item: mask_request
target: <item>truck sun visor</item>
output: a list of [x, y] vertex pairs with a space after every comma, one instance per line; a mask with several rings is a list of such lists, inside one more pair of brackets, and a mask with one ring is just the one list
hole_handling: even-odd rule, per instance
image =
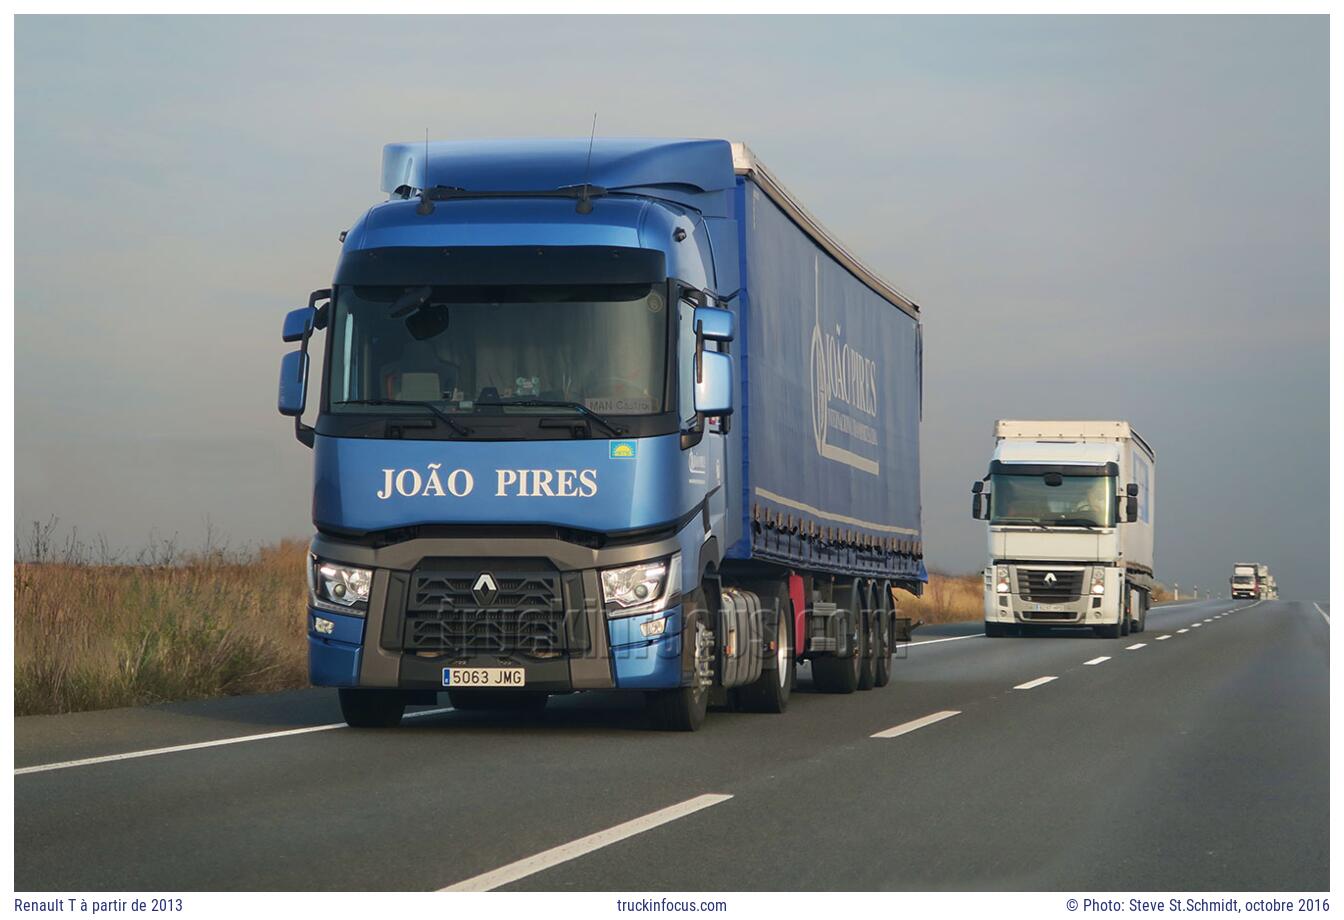
[[334, 276], [335, 285], [408, 285], [591, 284], [627, 284], [657, 282], [666, 279], [666, 258], [663, 251], [609, 246], [527, 246], [493, 247], [394, 247], [344, 252]]

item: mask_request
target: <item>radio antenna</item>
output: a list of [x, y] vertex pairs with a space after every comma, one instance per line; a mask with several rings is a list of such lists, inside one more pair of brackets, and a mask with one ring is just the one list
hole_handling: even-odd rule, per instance
[[589, 186], [591, 159], [598, 113], [594, 112], [592, 127], [590, 134], [590, 141], [585, 168], [584, 180], [579, 201], [576, 205], [576, 211], [581, 214], [590, 214], [593, 208], [589, 193]]
[[427, 195], [430, 187], [429, 170], [429, 129], [425, 128], [424, 157], [422, 171], [422, 184], [420, 201], [416, 209], [417, 214], [425, 216], [434, 212], [434, 205]]

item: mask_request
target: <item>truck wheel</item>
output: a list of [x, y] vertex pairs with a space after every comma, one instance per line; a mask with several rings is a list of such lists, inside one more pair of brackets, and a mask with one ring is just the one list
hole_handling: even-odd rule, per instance
[[1093, 627], [1096, 635], [1102, 638], [1117, 639], [1122, 636], [1120, 623]]
[[549, 694], [542, 691], [464, 689], [448, 690], [449, 702], [454, 709], [462, 711], [489, 711], [539, 712], [546, 707]]
[[861, 589], [859, 593], [863, 600], [863, 614], [862, 619], [864, 655], [861, 660], [858, 681], [858, 690], [871, 690], [876, 684], [876, 660], [879, 650], [879, 629], [878, 625], [879, 613], [874, 602], [872, 589], [870, 585]]
[[[649, 692], [647, 699], [647, 710], [655, 729], [666, 731], [697, 731], [703, 723], [708, 706], [709, 690], [697, 677], [696, 686]], [[704, 589], [698, 589], [686, 598], [684, 609], [701, 611], [701, 616], [696, 617], [693, 632], [694, 650], [697, 674], [712, 666], [713, 642], [702, 618], [708, 614]]]
[[814, 686], [821, 692], [845, 694], [852, 693], [858, 689], [860, 674], [866, 654], [867, 631], [861, 621], [862, 596], [856, 579], [849, 593], [847, 608], [853, 616], [860, 617], [854, 651], [851, 656], [842, 658], [831, 655], [813, 659], [812, 668]]
[[362, 728], [384, 728], [397, 726], [401, 721], [405, 707], [405, 697], [400, 691], [388, 689], [373, 689], [339, 688], [338, 695], [342, 715], [348, 726]]
[[878, 617], [877, 649], [875, 659], [875, 686], [880, 688], [889, 685], [892, 674], [892, 664], [895, 609], [893, 609], [891, 589], [889, 582], [880, 582], [878, 588], [880, 595], [877, 605]]
[[1000, 623], [986, 621], [984, 625], [986, 637], [997, 638], [1005, 636], [1005, 627]]
[[780, 592], [777, 597], [779, 614], [777, 618], [774, 640], [774, 670], [765, 669], [754, 683], [736, 689], [736, 701], [741, 709], [752, 712], [781, 713], [786, 709], [794, 678], [796, 665], [792, 642], [793, 627], [792, 604], [786, 592]]

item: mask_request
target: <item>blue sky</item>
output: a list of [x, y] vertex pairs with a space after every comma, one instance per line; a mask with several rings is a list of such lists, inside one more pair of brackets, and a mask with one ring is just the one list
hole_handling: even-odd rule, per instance
[[960, 572], [983, 564], [984, 526], [968, 518], [968, 484], [984, 470], [995, 417], [1128, 418], [1158, 451], [1158, 572], [1166, 580], [1224, 587], [1233, 561], [1256, 558], [1273, 566], [1285, 597], [1324, 598], [1328, 588], [1328, 30], [1326, 17], [892, 17], [715, 18], [25, 17], [16, 24], [16, 529], [46, 517], [136, 549], [153, 533], [199, 545], [206, 520], [237, 544], [308, 534], [310, 456], [273, 411], [280, 317], [331, 277], [339, 233], [376, 199], [381, 144], [389, 140], [585, 134], [596, 109], [602, 134], [743, 139], [842, 241], [925, 307], [926, 363], [923, 492], [929, 563]]

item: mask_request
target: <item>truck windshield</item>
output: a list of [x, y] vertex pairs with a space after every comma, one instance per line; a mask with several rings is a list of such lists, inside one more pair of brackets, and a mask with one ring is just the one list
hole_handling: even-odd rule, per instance
[[426, 403], [446, 414], [573, 415], [586, 408], [603, 416], [651, 415], [665, 411], [668, 317], [662, 284], [609, 285], [531, 285], [476, 287], [426, 286], [342, 286], [335, 290], [328, 376], [328, 404], [332, 413], [387, 415], [404, 411], [389, 402]]
[[1237, 584], [1253, 584], [1255, 580], [1254, 576], [1250, 575], [1235, 575], [1233, 578], [1233, 582]]
[[[991, 477], [991, 523], [1053, 526], [1113, 526], [1115, 519], [1115, 478], [1110, 476], [1037, 474], [1027, 475], [995, 473]], [[1050, 485], [1047, 480], [1056, 481], [1059, 485]]]

